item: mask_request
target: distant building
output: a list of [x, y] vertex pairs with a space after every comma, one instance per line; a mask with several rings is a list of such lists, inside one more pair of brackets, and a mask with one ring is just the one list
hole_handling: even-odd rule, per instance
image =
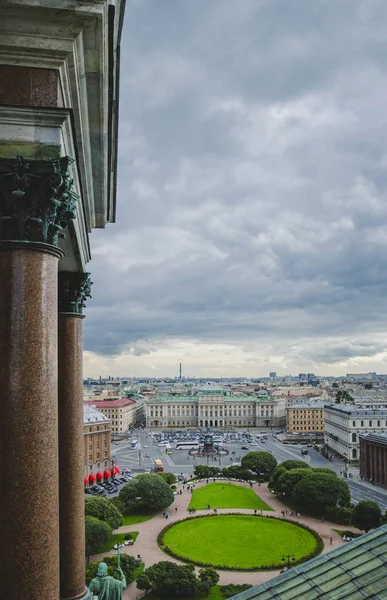
[[380, 485], [387, 487], [387, 433], [369, 433], [371, 434], [360, 435], [360, 475], [369, 480]]
[[200, 389], [194, 395], [186, 396], [164, 396], [160, 395], [148, 400], [146, 404], [146, 425], [151, 428], [180, 427], [207, 427], [222, 428], [245, 427], [285, 427], [285, 399], [268, 396], [240, 396], [227, 394], [224, 390], [211, 386]]
[[114, 398], [108, 397], [107, 398], [96, 400], [90, 400], [88, 399], [84, 402], [90, 406], [94, 406], [97, 410], [103, 413], [111, 422], [111, 429], [113, 433], [121, 434], [125, 432], [138, 421], [138, 411], [143, 411], [143, 402], [138, 403], [134, 400], [131, 400], [127, 398], [118, 397]]
[[91, 473], [95, 475], [99, 472], [110, 469], [111, 463], [111, 424], [108, 418], [94, 407], [84, 404], [84, 414], [83, 418], [84, 428], [84, 474], [87, 478]]
[[301, 432], [315, 433], [324, 431], [324, 404], [320, 403], [306, 403], [302, 404], [295, 404], [286, 408], [286, 428], [288, 433]]
[[271, 372], [270, 371], [269, 376], [271, 379], [275, 379], [277, 375], [276, 372]]
[[359, 436], [368, 433], [382, 433], [387, 432], [387, 409], [375, 409], [359, 408], [355, 406], [335, 404], [329, 405], [325, 403], [325, 416], [324, 441], [326, 446], [340, 456], [349, 461], [357, 461], [359, 458]]

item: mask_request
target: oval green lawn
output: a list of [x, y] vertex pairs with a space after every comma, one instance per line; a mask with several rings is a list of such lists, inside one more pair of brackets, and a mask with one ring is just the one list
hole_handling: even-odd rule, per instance
[[248, 487], [227, 482], [210, 483], [193, 491], [191, 500], [188, 509], [205, 510], [209, 504], [211, 508], [246, 508], [268, 510], [273, 510], [260, 499], [252, 489]]
[[169, 547], [174, 553], [182, 558], [188, 558], [195, 562], [208, 563], [218, 566], [236, 568], [249, 568], [281, 563], [283, 554], [293, 554], [297, 560], [313, 552], [317, 546], [317, 540], [310, 532], [303, 528], [289, 522], [265, 517], [245, 515], [219, 515], [208, 517], [189, 519], [178, 523], [166, 531], [162, 541], [164, 545]]

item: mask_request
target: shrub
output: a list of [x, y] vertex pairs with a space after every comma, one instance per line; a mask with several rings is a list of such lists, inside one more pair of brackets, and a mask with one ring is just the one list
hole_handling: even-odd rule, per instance
[[111, 537], [112, 531], [111, 527], [105, 522], [91, 516], [86, 516], [85, 521], [85, 547], [86, 557], [98, 551], [99, 548], [107, 543]]

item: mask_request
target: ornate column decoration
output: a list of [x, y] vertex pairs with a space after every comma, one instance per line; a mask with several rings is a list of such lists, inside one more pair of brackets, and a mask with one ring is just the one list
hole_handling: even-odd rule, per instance
[[71, 190], [74, 181], [70, 178], [68, 170], [73, 161], [70, 157], [64, 157], [49, 161], [39, 160], [27, 160], [18, 155], [15, 159], [0, 159], [0, 241], [23, 241], [47, 244], [57, 246], [59, 238], [64, 236], [62, 232], [66, 227], [69, 221], [75, 218], [77, 196]]
[[83, 316], [83, 310], [86, 305], [86, 299], [91, 297], [91, 289], [92, 283], [89, 273], [71, 272], [59, 272], [58, 277], [58, 311], [62, 314], [73, 314]]
[[[21, 598], [59, 598], [59, 592], [58, 392], [57, 287], [58, 260], [64, 253], [56, 246], [69, 221], [75, 218], [76, 195], [71, 191], [72, 181], [68, 172], [73, 159], [65, 157], [54, 160], [27, 160], [20, 156], [10, 159], [0, 159], [0, 387], [0, 452], [3, 460], [0, 475], [1, 504], [0, 517], [0, 538], [2, 546], [7, 549], [0, 562], [0, 578], [2, 582], [2, 596], [10, 600]], [[14, 523], [19, 522], [16, 544]], [[11, 572], [18, 573], [18, 578], [9, 578]], [[25, 507], [33, 507], [33, 511], [25, 512]], [[25, 514], [21, 523], [20, 514]]]
[[60, 529], [60, 599], [65, 600], [85, 600], [91, 597], [85, 585], [85, 565], [84, 474], [83, 388], [82, 356], [83, 352], [82, 336], [83, 312], [87, 298], [91, 298], [91, 282], [89, 273], [69, 272], [59, 272], [58, 283], [58, 412], [59, 431], [59, 511]]

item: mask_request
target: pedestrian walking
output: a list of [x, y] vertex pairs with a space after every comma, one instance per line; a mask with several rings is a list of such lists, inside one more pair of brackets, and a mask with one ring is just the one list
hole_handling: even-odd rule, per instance
[[163, 519], [165, 516], [165, 512], [164, 510], [162, 517], [163, 515]]
[[175, 512], [177, 512], [178, 508], [176, 506], [175, 508]]
[[333, 541], [331, 536], [330, 539], [330, 545], [332, 545], [332, 541]]
[[254, 514], [257, 515], [257, 509], [254, 509]]
[[324, 523], [324, 517], [321, 517], [321, 522]]

